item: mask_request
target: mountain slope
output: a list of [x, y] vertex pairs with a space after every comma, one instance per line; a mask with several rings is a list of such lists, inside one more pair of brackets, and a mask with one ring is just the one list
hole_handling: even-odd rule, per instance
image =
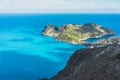
[[118, 44], [110, 44], [112, 45], [102, 46], [104, 47], [94, 48], [82, 49], [75, 52], [70, 59], [67, 64], [66, 67], [55, 76], [51, 79], [49, 80], [120, 80], [120, 45]]

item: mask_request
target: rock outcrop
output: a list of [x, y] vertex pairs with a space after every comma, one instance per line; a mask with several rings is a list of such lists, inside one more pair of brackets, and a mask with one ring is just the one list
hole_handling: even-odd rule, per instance
[[112, 44], [119, 43], [120, 41], [120, 36], [116, 36], [118, 37], [113, 37], [105, 39], [100, 40], [95, 43], [96, 44]]
[[114, 34], [116, 33], [111, 29], [103, 27], [94, 23], [86, 23], [88, 24], [79, 25], [73, 24], [69, 24], [62, 26], [47, 25], [43, 31], [43, 32], [42, 34], [46, 36], [53, 36], [58, 40], [71, 43], [75, 43], [78, 44], [84, 42], [81, 40], [84, 40], [90, 38], [96, 38], [101, 37], [105, 35], [109, 35]]
[[55, 25], [47, 25], [43, 31], [43, 33], [42, 34], [46, 36], [56, 36], [54, 37], [58, 36], [59, 32], [59, 30], [58, 32], [59, 28], [54, 26]]
[[100, 40], [94, 43], [94, 44], [98, 46], [103, 45], [101, 46], [112, 44], [120, 44], [120, 36], [116, 36], [118, 37], [113, 37], [105, 39]]
[[77, 51], [72, 55], [70, 59], [67, 63], [66, 67], [55, 76], [49, 80], [120, 80], [120, 44], [111, 44], [101, 47], [97, 48], [93, 48], [81, 49]]

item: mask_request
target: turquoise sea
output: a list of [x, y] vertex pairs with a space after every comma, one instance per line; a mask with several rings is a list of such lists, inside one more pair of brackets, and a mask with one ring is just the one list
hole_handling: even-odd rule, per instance
[[[47, 24], [53, 24], [58, 26], [66, 24], [82, 24], [90, 22], [94, 22], [101, 25], [105, 27], [112, 28], [116, 33], [117, 34], [113, 36], [119, 36], [120, 34], [120, 14], [0, 14], [0, 80], [35, 80], [46, 77], [50, 78], [56, 74], [56, 73], [62, 69], [63, 69], [66, 64], [66, 63], [75, 50], [77, 50], [81, 48], [85, 48], [85, 46], [81, 45], [75, 45], [63, 42], [57, 41], [52, 37], [50, 37], [42, 36], [41, 33], [44, 28]], [[88, 41], [95, 41], [100, 39], [88, 39]], [[102, 37], [104, 38], [109, 37], [111, 36], [105, 36], [107, 37]]]

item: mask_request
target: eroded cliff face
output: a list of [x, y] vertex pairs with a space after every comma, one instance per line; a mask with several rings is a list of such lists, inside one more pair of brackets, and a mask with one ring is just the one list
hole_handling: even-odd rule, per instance
[[120, 80], [120, 45], [118, 44], [111, 44], [109, 45], [97, 48], [95, 48], [81, 49], [77, 51], [72, 55], [70, 59], [67, 63], [66, 67], [55, 76], [49, 80]]
[[58, 36], [59, 32], [58, 33], [59, 28], [58, 28], [53, 25], [47, 25], [43, 31], [43, 33], [42, 34], [46, 36]]

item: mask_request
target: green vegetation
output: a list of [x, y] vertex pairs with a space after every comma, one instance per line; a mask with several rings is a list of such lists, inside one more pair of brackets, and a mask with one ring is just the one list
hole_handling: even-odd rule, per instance
[[51, 33], [53, 34], [57, 34], [59, 35], [53, 37], [56, 37], [57, 40], [68, 42], [73, 43], [81, 43], [81, 41], [87, 39], [87, 38], [91, 38], [100, 37], [104, 35], [113, 33], [114, 35], [114, 31], [113, 31], [110, 29], [102, 27], [93, 23], [89, 23], [82, 25], [78, 25], [70, 24], [59, 27], [55, 27], [54, 25], [54, 27], [51, 25], [50, 25], [45, 29], [44, 34], [51, 35], [46, 32], [54, 31]]
[[101, 29], [97, 26], [96, 25], [92, 25], [92, 24], [88, 26], [88, 24], [81, 27], [78, 27], [74, 25], [69, 25], [65, 26], [68, 27], [62, 31], [56, 38], [56, 39], [69, 42], [73, 42], [80, 43], [81, 41], [82, 40], [83, 40], [90, 37], [100, 36], [104, 31], [105, 33], [105, 31]]
[[83, 39], [89, 36], [87, 34], [83, 34], [82, 31], [79, 30], [74, 27], [70, 27], [66, 29], [56, 37], [59, 41], [60, 40], [71, 42], [75, 42], [79, 43], [80, 41], [80, 39]]

